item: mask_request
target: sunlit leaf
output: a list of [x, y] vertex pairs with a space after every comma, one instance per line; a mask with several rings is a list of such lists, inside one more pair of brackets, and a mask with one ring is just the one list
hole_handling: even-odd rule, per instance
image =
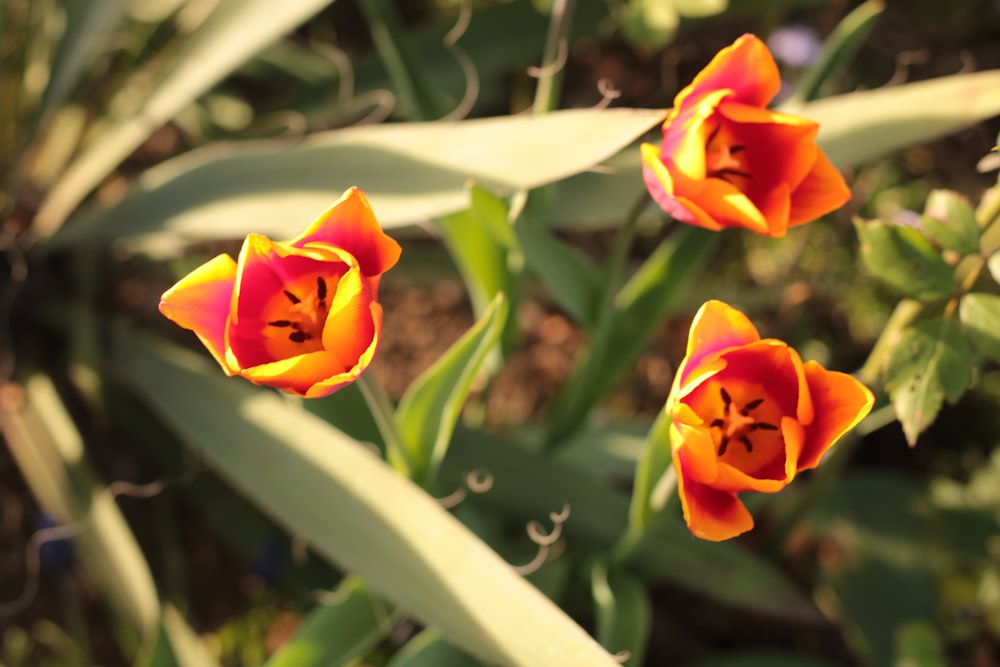
[[408, 641], [404, 647], [390, 660], [386, 667], [482, 667], [482, 664], [445, 641], [437, 632], [428, 629], [423, 631]]
[[467, 182], [471, 180], [500, 195], [538, 186], [586, 170], [629, 143], [661, 119], [662, 111], [620, 109], [559, 111], [541, 116], [513, 116], [466, 121], [362, 126], [315, 134], [294, 145], [284, 141], [215, 145], [183, 155], [145, 173], [134, 192], [116, 204], [78, 220], [52, 241], [64, 244], [90, 240], [108, 240], [165, 232], [167, 241], [240, 238], [253, 231], [277, 238], [291, 238], [300, 230], [303, 220], [311, 220], [345, 189], [354, 184], [364, 189], [381, 224], [386, 227], [410, 225], [465, 209], [468, 204]]
[[980, 245], [980, 229], [976, 221], [975, 212], [965, 197], [956, 192], [945, 190], [934, 190], [928, 195], [924, 214], [920, 220], [921, 228], [932, 242], [938, 246], [964, 255], [978, 253]]
[[933, 247], [918, 229], [877, 221], [856, 220], [855, 226], [860, 240], [860, 253], [866, 268], [872, 275], [901, 295], [927, 302], [932, 302], [948, 296], [956, 290], [952, 267], [942, 258], [940, 251]]
[[447, 450], [455, 426], [473, 381], [483, 363], [498, 342], [508, 311], [506, 300], [502, 294], [498, 294], [480, 320], [445, 352], [439, 359], [410, 385], [400, 400], [396, 415], [401, 433], [409, 450], [413, 478], [423, 483], [432, 480]]
[[978, 351], [996, 361], [1000, 361], [1000, 296], [982, 293], [970, 293], [963, 296], [960, 303], [959, 312], [961, 322], [964, 330], [972, 343]]
[[899, 340], [894, 344], [889, 353], [885, 377], [885, 384], [909, 443], [914, 446], [919, 435], [933, 422], [946, 399], [950, 402], [956, 401], [972, 381], [972, 355], [958, 322], [951, 318], [939, 317], [905, 329]]

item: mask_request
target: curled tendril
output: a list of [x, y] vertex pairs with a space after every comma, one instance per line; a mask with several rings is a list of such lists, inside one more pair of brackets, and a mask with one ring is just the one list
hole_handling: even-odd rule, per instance
[[469, 0], [465, 0], [459, 5], [460, 11], [456, 23], [445, 36], [442, 41], [447, 50], [451, 53], [462, 70], [465, 81], [465, 91], [462, 99], [454, 109], [445, 116], [442, 120], [460, 120], [466, 117], [472, 109], [480, 91], [480, 79], [474, 63], [465, 50], [458, 46], [457, 42], [466, 31], [471, 21], [472, 11]]
[[548, 559], [553, 546], [557, 543], [561, 534], [563, 523], [570, 517], [570, 508], [567, 503], [559, 513], [552, 512], [548, 515], [553, 524], [551, 531], [546, 534], [539, 521], [531, 521], [525, 526], [529, 539], [539, 546], [535, 556], [527, 564], [512, 566], [515, 571], [522, 575], [530, 574], [542, 566]]
[[470, 492], [474, 494], [481, 494], [487, 492], [492, 488], [494, 480], [492, 473], [484, 469], [477, 469], [467, 473], [464, 480], [464, 485], [448, 495], [438, 499], [438, 503], [446, 509], [451, 509], [455, 507], [465, 500]]
[[[11, 616], [21, 613], [33, 603], [38, 593], [42, 546], [47, 543], [77, 537], [90, 527], [93, 517], [89, 511], [78, 519], [64, 524], [42, 528], [34, 532], [25, 545], [24, 562], [24, 583], [21, 593], [13, 600], [0, 603], [0, 616]], [[108, 485], [107, 492], [113, 499], [119, 496], [139, 498], [150, 498], [162, 492], [168, 483], [161, 479], [140, 485], [124, 481], [117, 481]]]
[[527, 74], [533, 78], [540, 78], [552, 76], [559, 72], [565, 66], [568, 59], [568, 45], [566, 39], [560, 39], [558, 43], [558, 49], [556, 57], [554, 61], [542, 67], [527, 67]]
[[597, 85], [598, 91], [603, 98], [593, 108], [596, 110], [602, 110], [606, 108], [615, 100], [622, 96], [622, 91], [614, 86], [614, 85], [607, 77], [603, 77], [598, 80]]
[[364, 125], [380, 123], [390, 115], [396, 104], [396, 96], [390, 91], [386, 89], [373, 90], [361, 95], [355, 95], [354, 87], [355, 81], [353, 65], [345, 52], [335, 46], [320, 42], [312, 45], [315, 51], [326, 58], [336, 69], [339, 76], [339, 84], [337, 96], [337, 102], [350, 113], [364, 108], [370, 104], [373, 108], [369, 113], [358, 121], [355, 125]]

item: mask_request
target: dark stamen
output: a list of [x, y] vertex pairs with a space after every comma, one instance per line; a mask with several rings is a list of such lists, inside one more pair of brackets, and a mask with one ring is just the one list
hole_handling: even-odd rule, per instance
[[721, 124], [718, 124], [713, 130], [710, 134], [706, 142], [706, 146], [710, 145], [718, 134], [721, 129]]
[[763, 399], [756, 399], [749, 402], [744, 406], [744, 412], [741, 414], [745, 414], [757, 408], [763, 403]]
[[720, 394], [726, 408], [732, 403], [732, 400], [726, 389], [724, 387], [720, 387]]
[[709, 425], [712, 428], [720, 428], [724, 427], [725, 423], [724, 419], [718, 418], [712, 421]]
[[730, 147], [730, 154], [735, 155], [745, 150], [746, 147], [743, 145], [735, 145]]
[[739, 170], [731, 168], [723, 168], [710, 173], [710, 176], [718, 177], [724, 179], [725, 176], [735, 176], [747, 179], [751, 179], [751, 175], [749, 173]]
[[718, 456], [723, 456], [727, 450], [729, 439], [727, 436], [723, 436], [721, 440], [718, 452]]
[[750, 430], [755, 430], [778, 431], [779, 427], [773, 424], [762, 422], [756, 422], [750, 426]]
[[302, 331], [297, 330], [292, 332], [289, 336], [289, 340], [296, 343], [302, 343], [312, 338], [312, 337], [309, 333]]
[[323, 277], [319, 276], [317, 278], [317, 288], [318, 298], [321, 304], [326, 299], [327, 293], [327, 284]]
[[752, 452], [753, 448], [752, 442], [750, 440], [746, 435], [742, 435], [738, 438], [744, 445], [748, 453]]
[[288, 320], [276, 320], [268, 322], [268, 326], [279, 327], [288, 327], [292, 326], [292, 322]]
[[292, 304], [298, 304], [302, 301], [294, 294], [287, 289], [282, 291]]

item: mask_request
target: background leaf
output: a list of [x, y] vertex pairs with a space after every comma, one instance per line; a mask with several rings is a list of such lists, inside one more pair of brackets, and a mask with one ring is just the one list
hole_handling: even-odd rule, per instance
[[1000, 296], [982, 293], [970, 293], [962, 297], [959, 308], [959, 315], [964, 331], [978, 351], [996, 361], [1000, 361]]
[[932, 246], [917, 229], [878, 221], [856, 220], [855, 225], [860, 241], [860, 254], [868, 272], [899, 294], [925, 302], [930, 302], [945, 298], [953, 293], [956, 288], [952, 267], [943, 259], [939, 251]]

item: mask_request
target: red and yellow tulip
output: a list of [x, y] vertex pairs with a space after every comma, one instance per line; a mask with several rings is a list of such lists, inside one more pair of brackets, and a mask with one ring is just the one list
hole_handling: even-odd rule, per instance
[[247, 236], [236, 261], [223, 253], [191, 272], [163, 294], [159, 307], [164, 316], [196, 334], [227, 375], [235, 375], [303, 397], [323, 397], [356, 380], [370, 364], [380, 341], [382, 313], [377, 294], [381, 275], [398, 261], [401, 247], [381, 230], [363, 192], [353, 187], [296, 238], [286, 242], [276, 242], [258, 233]]
[[807, 223], [847, 203], [851, 194], [841, 175], [815, 143], [818, 123], [765, 108], [781, 87], [778, 69], [765, 44], [748, 33], [723, 50], [677, 95], [662, 127], [663, 140], [659, 148], [649, 143], [641, 146], [644, 179], [652, 198], [678, 221], [708, 229], [744, 228], [769, 237], [783, 237], [789, 227]]
[[871, 391], [849, 375], [827, 370], [814, 361], [803, 363], [797, 352], [780, 340], [762, 339], [745, 314], [719, 301], [709, 301], [699, 310], [691, 326], [686, 356], [679, 367], [665, 408], [672, 419], [670, 430], [671, 449], [685, 521], [696, 536], [715, 541], [731, 538], [752, 528], [754, 520], [737, 495], [742, 492], [774, 493], [789, 484], [798, 472], [816, 467], [832, 445], [870, 412], [874, 401]]

